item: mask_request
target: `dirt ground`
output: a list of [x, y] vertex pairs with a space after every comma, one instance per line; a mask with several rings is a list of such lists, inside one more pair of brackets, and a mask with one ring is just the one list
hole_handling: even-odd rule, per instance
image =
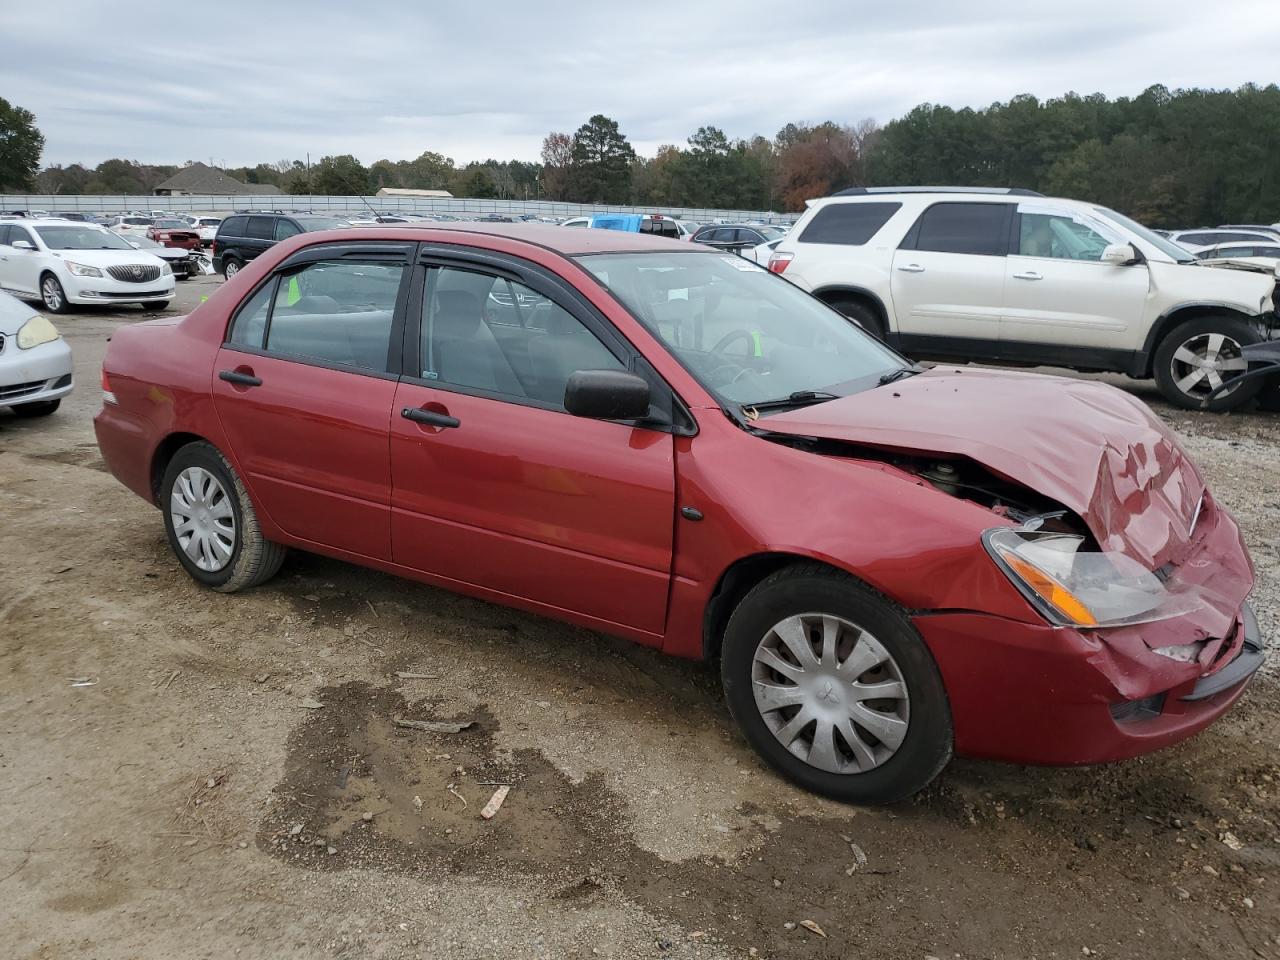
[[[57, 958], [770, 957], [793, 958], [1280, 958], [1280, 671], [1269, 665], [1231, 715], [1193, 741], [1152, 757], [1102, 768], [1053, 770], [956, 760], [924, 795], [893, 809], [850, 808], [805, 795], [765, 770], [734, 731], [711, 670], [590, 633], [313, 556], [293, 553], [276, 581], [229, 598], [196, 588], [168, 553], [159, 515], [105, 473], [92, 434], [100, 359], [111, 331], [144, 315], [127, 309], [59, 320], [76, 354], [78, 390], [52, 419], [22, 422], [0, 412], [0, 958]], [[1130, 385], [1182, 434], [1222, 501], [1240, 517], [1259, 571], [1256, 607], [1266, 636], [1280, 633], [1280, 419], [1271, 414], [1216, 416], [1171, 411], [1144, 385]], [[394, 726], [395, 717], [474, 720], [459, 734], [424, 733]], [[513, 787], [491, 822], [477, 813], [501, 781]], [[209, 277], [180, 286], [182, 309], [217, 286]]]

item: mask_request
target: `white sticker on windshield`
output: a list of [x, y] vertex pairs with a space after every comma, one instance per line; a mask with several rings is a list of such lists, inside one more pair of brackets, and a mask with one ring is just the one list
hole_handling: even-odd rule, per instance
[[741, 271], [754, 271], [764, 270], [759, 265], [740, 256], [733, 256], [729, 257], [721, 257], [720, 259]]

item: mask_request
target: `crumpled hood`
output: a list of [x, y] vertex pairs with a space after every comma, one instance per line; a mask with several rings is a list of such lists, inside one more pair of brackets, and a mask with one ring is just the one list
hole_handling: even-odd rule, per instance
[[762, 419], [758, 424], [772, 431], [844, 441], [884, 449], [965, 457], [1058, 502], [1081, 517], [1104, 549], [1121, 551], [1153, 570], [1185, 552], [1192, 520], [1206, 485], [1170, 430], [1141, 401], [1107, 384], [1005, 370], [936, 368], [891, 385]]

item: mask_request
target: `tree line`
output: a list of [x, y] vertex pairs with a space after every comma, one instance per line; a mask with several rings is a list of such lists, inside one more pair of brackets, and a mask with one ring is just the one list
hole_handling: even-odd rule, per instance
[[[1247, 85], [1236, 90], [1172, 90], [1156, 85], [1133, 98], [1070, 94], [1043, 101], [1026, 94], [979, 109], [923, 104], [880, 128], [874, 121], [788, 123], [772, 137], [730, 138], [717, 126], [701, 126], [682, 144], [661, 145], [652, 157], [639, 156], [616, 120], [596, 114], [573, 132], [551, 132], [545, 137], [538, 162], [492, 159], [462, 164], [428, 150], [413, 160], [379, 160], [367, 167], [351, 155], [325, 156], [312, 165], [293, 159], [225, 170], [243, 182], [273, 184], [292, 194], [366, 195], [382, 187], [445, 189], [459, 197], [558, 200], [589, 203], [800, 211], [805, 200], [856, 185], [933, 184], [1018, 187], [1104, 203], [1155, 227], [1280, 220], [1280, 87]], [[30, 113], [0, 99], [0, 191], [45, 193], [146, 194], [180, 168], [112, 158], [91, 169], [78, 164], [38, 168], [43, 141]]]

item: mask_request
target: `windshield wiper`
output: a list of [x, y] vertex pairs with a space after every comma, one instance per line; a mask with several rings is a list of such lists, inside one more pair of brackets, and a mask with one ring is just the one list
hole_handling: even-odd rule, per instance
[[758, 411], [791, 407], [799, 407], [841, 398], [841, 395], [823, 391], [802, 390], [794, 392], [785, 397], [753, 403], [745, 403], [741, 405], [744, 412], [751, 411]]
[[877, 384], [882, 386], [903, 379], [908, 376], [915, 375], [922, 371], [916, 367], [903, 367], [880, 376]]

